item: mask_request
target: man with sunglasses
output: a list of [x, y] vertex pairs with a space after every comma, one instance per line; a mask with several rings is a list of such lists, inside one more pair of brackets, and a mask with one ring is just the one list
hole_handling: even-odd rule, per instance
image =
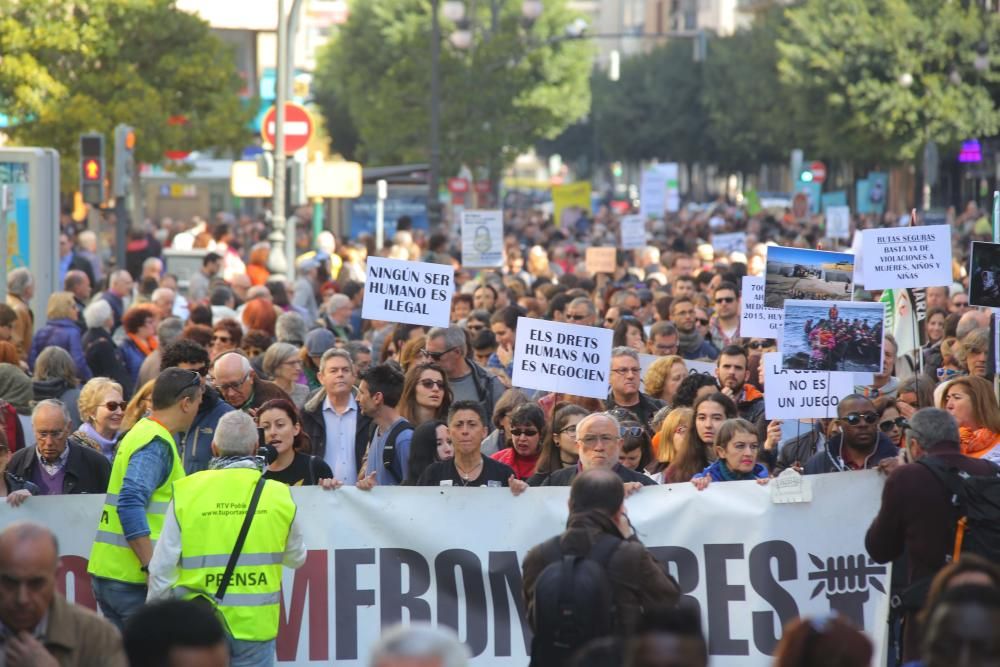
[[722, 282], [714, 291], [713, 296], [715, 311], [710, 320], [709, 331], [711, 340], [714, 346], [721, 350], [727, 346], [738, 343], [740, 336], [739, 326], [740, 322], [740, 302], [736, 286], [729, 282]]
[[469, 358], [467, 336], [464, 330], [456, 326], [445, 328], [433, 328], [428, 332], [423, 357], [440, 365], [446, 374], [453, 392], [455, 402], [465, 400], [474, 401], [482, 404], [486, 412], [486, 425], [492, 425], [492, 416], [496, 404], [506, 389], [500, 380]]
[[858, 394], [851, 394], [841, 399], [837, 407], [838, 416], [835, 422], [840, 430], [830, 438], [824, 451], [817, 452], [805, 464], [804, 474], [815, 474], [870, 469], [877, 467], [882, 460], [897, 456], [897, 449], [888, 435], [879, 431], [878, 422], [879, 417], [874, 404], [870, 399]]
[[951, 501], [951, 495], [928, 464], [941, 469], [942, 474], [953, 474], [947, 470], [956, 470], [975, 476], [991, 476], [997, 474], [998, 468], [989, 461], [966, 456], [961, 453], [958, 423], [945, 409], [925, 408], [913, 414], [903, 435], [906, 464], [897, 458], [886, 459], [878, 468], [888, 476], [883, 490], [881, 507], [866, 534], [865, 547], [872, 559], [879, 563], [889, 563], [907, 553], [907, 583], [900, 592], [903, 605], [903, 661], [917, 660], [921, 632], [915, 624], [915, 614], [922, 606], [931, 579], [946, 564], [954, 546], [954, 528], [959, 517], [958, 511]]
[[[37, 486], [41, 495], [85, 494], [106, 493], [112, 465], [100, 452], [87, 446], [69, 440], [71, 422], [67, 406], [57, 399], [45, 399], [36, 404], [33, 410], [31, 419], [36, 441], [35, 447], [23, 447], [11, 457], [7, 467], [8, 472]], [[114, 408], [124, 410], [124, 403], [116, 403]]]
[[566, 307], [565, 312], [565, 319], [567, 323], [588, 326], [598, 326], [598, 314], [596, 306], [588, 297], [575, 297]]
[[88, 565], [95, 597], [105, 617], [121, 629], [129, 617], [145, 603], [147, 593], [148, 565], [164, 522], [166, 509], [173, 494], [173, 483], [185, 476], [173, 434], [187, 431], [197, 414], [203, 392], [201, 375], [195, 371], [169, 368], [159, 374], [152, 392], [152, 413], [136, 424], [121, 441], [112, 468], [110, 481]]

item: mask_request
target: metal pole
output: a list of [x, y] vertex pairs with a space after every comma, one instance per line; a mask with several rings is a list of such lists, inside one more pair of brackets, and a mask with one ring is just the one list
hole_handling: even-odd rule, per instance
[[268, 263], [272, 274], [285, 275], [291, 267], [286, 256], [285, 241], [286, 224], [285, 199], [286, 166], [285, 145], [285, 114], [287, 66], [285, 61], [287, 57], [288, 19], [285, 9], [285, 0], [278, 0], [278, 23], [276, 103], [273, 190], [272, 231], [269, 237], [271, 245]]
[[287, 101], [293, 98], [292, 92], [295, 68], [294, 52], [299, 20], [299, 16], [302, 0], [293, 0], [292, 7], [288, 18], [286, 55], [287, 61], [287, 70], [285, 82], [285, 94]]
[[383, 179], [377, 181], [376, 221], [376, 249], [381, 251], [384, 246], [384, 215], [385, 201], [387, 197], [387, 181]]
[[8, 224], [7, 220], [8, 200], [10, 189], [8, 185], [0, 185], [0, 298], [5, 304], [7, 292], [8, 242]]
[[441, 217], [438, 196], [440, 173], [441, 150], [440, 145], [441, 86], [440, 75], [440, 53], [441, 31], [438, 12], [439, 0], [431, 0], [431, 48], [430, 117], [430, 148], [428, 182], [428, 218], [432, 228], [440, 222]]

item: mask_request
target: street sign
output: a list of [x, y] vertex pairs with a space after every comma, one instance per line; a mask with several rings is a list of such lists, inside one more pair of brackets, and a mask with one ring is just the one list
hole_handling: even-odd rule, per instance
[[448, 190], [454, 194], [461, 194], [469, 192], [469, 181], [464, 178], [453, 177], [448, 179], [447, 184]]
[[820, 161], [815, 161], [810, 164], [809, 170], [812, 174], [812, 181], [818, 183], [824, 183], [827, 173], [826, 165]]
[[[310, 114], [303, 106], [290, 102], [285, 102], [285, 119], [284, 123], [285, 131], [284, 139], [285, 145], [285, 153], [290, 155], [306, 147], [312, 136], [314, 126]], [[264, 141], [272, 147], [275, 145], [276, 117], [276, 107], [272, 106], [265, 115], [261, 127], [261, 135]]]
[[308, 198], [356, 198], [361, 196], [363, 188], [362, 167], [361, 163], [341, 161], [331, 161], [327, 162], [311, 162], [306, 164], [305, 183], [305, 193]]

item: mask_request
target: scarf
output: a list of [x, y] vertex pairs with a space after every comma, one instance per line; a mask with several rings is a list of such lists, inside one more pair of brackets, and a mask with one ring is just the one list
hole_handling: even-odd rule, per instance
[[264, 458], [260, 456], [226, 456], [222, 457], [214, 457], [209, 461], [208, 469], [213, 470], [245, 468], [248, 469], [256, 469], [263, 473], [266, 464]]
[[152, 336], [145, 341], [143, 341], [131, 333], [126, 333], [128, 337], [143, 354], [144, 357], [147, 357], [158, 348], [158, 343], [156, 337]]
[[1000, 444], [1000, 435], [991, 431], [985, 427], [975, 430], [965, 427], [959, 427], [961, 450], [964, 455], [973, 457], [980, 458], [998, 444]]
[[[91, 423], [87, 422], [80, 427], [78, 434], [84, 436], [98, 446], [99, 450], [108, 460], [112, 460], [117, 443], [117, 437], [113, 437], [109, 439], [104, 438], [92, 425]], [[86, 444], [90, 445], [92, 443], [88, 442]]]
[[750, 472], [746, 473], [737, 472], [730, 470], [724, 460], [718, 460], [718, 469], [723, 481], [740, 481], [756, 479], [757, 463]]
[[679, 350], [683, 353], [692, 353], [698, 350], [704, 344], [704, 337], [695, 329], [688, 333], [678, 330], [679, 340]]

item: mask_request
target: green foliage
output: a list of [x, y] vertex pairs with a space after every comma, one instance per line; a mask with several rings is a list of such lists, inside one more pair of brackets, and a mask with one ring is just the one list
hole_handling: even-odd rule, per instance
[[[248, 127], [253, 111], [239, 100], [241, 82], [229, 47], [211, 33], [206, 22], [177, 8], [172, 0], [0, 0], [0, 111], [18, 121], [8, 132], [18, 144], [55, 147], [62, 155], [63, 183], [67, 189], [75, 188], [78, 134], [92, 130], [105, 133], [109, 165], [114, 126], [124, 122], [136, 128], [136, 155], [141, 162], [158, 163], [166, 150], [239, 149], [249, 138]], [[186, 116], [185, 125], [167, 125], [171, 116]]]
[[[441, 52], [441, 116], [443, 173], [454, 172], [461, 164], [495, 167], [543, 138], [551, 138], [587, 112], [590, 102], [587, 80], [590, 70], [590, 46], [585, 42], [559, 39], [565, 27], [575, 18], [562, 1], [545, 2], [545, 11], [528, 33], [520, 24], [520, 0], [497, 0], [491, 3], [476, 3], [474, 45], [467, 53], [456, 49], [443, 37]], [[319, 58], [315, 80], [317, 100], [330, 127], [334, 148], [372, 165], [427, 161], [429, 148], [430, 102], [430, 2], [426, 0], [360, 0], [352, 5], [351, 18]], [[455, 28], [442, 19], [442, 31], [446, 36]], [[355, 148], [348, 145], [355, 130], [359, 141]]]

